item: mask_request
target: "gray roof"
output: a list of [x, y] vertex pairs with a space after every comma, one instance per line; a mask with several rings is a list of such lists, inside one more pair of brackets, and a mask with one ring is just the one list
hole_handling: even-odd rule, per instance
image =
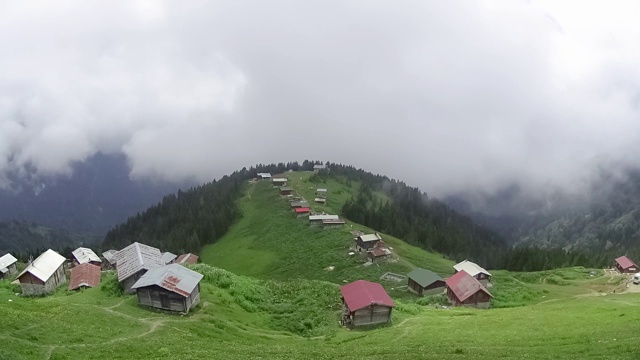
[[60, 266], [62, 266], [66, 259], [55, 251], [49, 249], [43, 253], [35, 260], [23, 271], [18, 275], [18, 278], [24, 274], [28, 272], [39, 279], [45, 282], [53, 275]]
[[0, 258], [0, 270], [4, 273], [7, 268], [17, 262], [16, 258], [10, 254], [6, 254], [1, 257]]
[[80, 247], [75, 250], [72, 253], [79, 265], [80, 264], [91, 262], [102, 262], [100, 258], [96, 255], [94, 251], [88, 248]]
[[281, 192], [282, 191], [292, 191], [293, 189], [292, 187], [284, 186], [279, 188]]
[[171, 264], [149, 269], [131, 288], [135, 289], [155, 285], [176, 293], [186, 297], [190, 295], [203, 277], [203, 275], [178, 264]]
[[135, 242], [117, 253], [116, 258], [117, 263], [118, 281], [122, 281], [142, 270], [148, 270], [160, 266], [165, 265], [162, 261], [159, 249], [146, 245]]
[[102, 255], [111, 265], [116, 264], [116, 256], [118, 252], [117, 250], [112, 249], [102, 253]]
[[436, 281], [443, 281], [445, 280], [435, 273], [429, 270], [421, 268], [416, 268], [406, 276], [411, 279], [417, 283], [422, 287], [426, 287], [430, 285]]
[[320, 164], [318, 165], [317, 163], [315, 166], [314, 164], [314, 169], [326, 169], [326, 165]]
[[175, 260], [176, 258], [178, 256], [170, 252], [163, 252], [161, 258], [164, 264], [167, 264]]
[[309, 203], [305, 201], [301, 201], [303, 202], [291, 202], [290, 205], [292, 207], [309, 207]]

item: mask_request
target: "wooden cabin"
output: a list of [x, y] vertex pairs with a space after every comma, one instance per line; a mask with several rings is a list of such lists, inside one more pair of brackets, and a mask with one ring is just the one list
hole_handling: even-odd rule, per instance
[[341, 319], [342, 324], [351, 327], [384, 323], [390, 323], [393, 309], [396, 305], [384, 289], [380, 284], [363, 280], [359, 280], [343, 286], [340, 289], [342, 295], [343, 309]]
[[118, 277], [118, 281], [123, 283], [125, 293], [130, 294], [136, 293], [132, 287], [147, 271], [153, 268], [165, 265], [162, 261], [162, 255], [158, 248], [135, 242], [117, 253], [116, 257]]
[[467, 260], [465, 260], [453, 266], [457, 273], [458, 272], [463, 270], [470, 275], [479, 281], [484, 285], [482, 286], [487, 286], [490, 281], [491, 275], [488, 271], [476, 264]]
[[167, 265], [172, 263], [176, 261], [177, 255], [174, 254], [170, 252], [165, 252], [161, 254], [161, 259], [163, 263], [163, 264]]
[[326, 200], [327, 194], [327, 189], [325, 188], [317, 188], [316, 193], [316, 197], [321, 198], [325, 198]]
[[36, 259], [32, 263], [28, 265], [26, 269], [18, 275], [17, 279], [19, 280], [23, 295], [30, 296], [46, 295], [54, 291], [60, 285], [67, 281], [64, 269], [65, 258], [53, 250], [49, 249], [43, 253]]
[[77, 290], [81, 288], [90, 287], [96, 287], [100, 285], [101, 275], [101, 267], [88, 262], [76, 266], [71, 269], [70, 279], [69, 284], [69, 290]]
[[309, 208], [309, 203], [305, 201], [294, 201], [290, 203], [290, 207], [293, 209], [300, 208]]
[[274, 177], [273, 179], [272, 177], [272, 183], [274, 188], [277, 187], [282, 187], [287, 185], [288, 179], [286, 178], [278, 178]]
[[315, 166], [314, 164], [313, 171], [316, 172], [317, 172], [321, 170], [325, 170], [327, 169], [326, 165], [322, 164], [316, 164]]
[[294, 212], [295, 212], [297, 218], [306, 217], [308, 217], [310, 214], [310, 208], [306, 207], [303, 207], [299, 208], [294, 208]]
[[461, 270], [446, 280], [447, 296], [453, 306], [464, 306], [468, 307], [481, 308], [485, 309], [489, 307], [491, 298], [493, 297], [487, 289], [477, 279], [473, 277], [464, 270]]
[[102, 266], [102, 260], [96, 255], [94, 251], [88, 248], [80, 247], [72, 252], [74, 259], [74, 264], [77, 265], [81, 264], [88, 263], [98, 266]]
[[176, 259], [175, 263], [181, 265], [188, 264], [192, 265], [196, 264], [199, 257], [197, 255], [190, 253], [186, 253], [188, 254], [182, 254]]
[[413, 292], [421, 296], [425, 296], [441, 294], [445, 291], [446, 287], [445, 280], [435, 273], [429, 270], [421, 268], [416, 268], [408, 274], [408, 288]]
[[626, 256], [622, 256], [615, 259], [615, 266], [617, 270], [621, 273], [634, 273], [638, 272], [638, 266], [631, 260]]
[[150, 269], [131, 287], [137, 291], [138, 304], [164, 310], [186, 313], [200, 302], [200, 290], [199, 283], [203, 275], [178, 264], [170, 264]]
[[309, 222], [311, 226], [322, 226], [324, 225], [324, 221], [329, 220], [340, 220], [338, 215], [332, 215], [325, 214], [321, 215], [310, 215], [309, 218]]
[[257, 178], [261, 180], [268, 180], [272, 178], [271, 174], [269, 173], [257, 173]]
[[320, 204], [324, 204], [322, 205], [326, 204], [327, 200], [326, 198], [316, 197], [314, 200], [314, 202]]
[[116, 256], [118, 251], [113, 249], [112, 249], [102, 253], [102, 255], [105, 260], [103, 263], [103, 267], [105, 270], [116, 269]]
[[387, 259], [391, 256], [391, 252], [389, 249], [382, 247], [374, 247], [374, 248], [368, 251], [367, 253], [367, 257], [371, 263], [372, 262], [379, 261]]
[[18, 260], [14, 256], [8, 253], [0, 257], [0, 279], [7, 279], [13, 274], [17, 272], [16, 264]]
[[382, 240], [382, 238], [378, 233], [374, 233], [376, 234], [371, 234], [361, 235], [355, 238], [356, 245], [356, 249], [360, 251], [368, 251], [374, 248], [378, 242]]
[[326, 229], [339, 228], [345, 225], [347, 223], [342, 219], [337, 218], [339, 219], [326, 219], [322, 221], [323, 228]]
[[280, 195], [285, 196], [294, 194], [293, 193], [293, 188], [286, 186], [282, 186], [284, 187], [280, 187], [279, 190]]

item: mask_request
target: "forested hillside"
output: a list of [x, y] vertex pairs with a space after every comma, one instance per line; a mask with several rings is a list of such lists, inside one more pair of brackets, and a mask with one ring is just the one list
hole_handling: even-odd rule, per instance
[[15, 221], [7, 221], [5, 222], [0, 222], [0, 255], [9, 252], [18, 258], [24, 261], [28, 260], [30, 256], [36, 257], [45, 250], [51, 248], [55, 249], [64, 253], [69, 251], [64, 251], [83, 244], [88, 246], [96, 243], [99, 239], [94, 236], [77, 234], [64, 230], [51, 228], [31, 223]]

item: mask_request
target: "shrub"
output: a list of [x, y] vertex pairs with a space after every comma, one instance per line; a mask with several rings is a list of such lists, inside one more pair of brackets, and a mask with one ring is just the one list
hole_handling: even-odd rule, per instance
[[101, 291], [103, 291], [112, 296], [122, 296], [124, 293], [124, 288], [122, 284], [118, 282], [117, 272], [110, 271], [103, 274], [100, 286]]

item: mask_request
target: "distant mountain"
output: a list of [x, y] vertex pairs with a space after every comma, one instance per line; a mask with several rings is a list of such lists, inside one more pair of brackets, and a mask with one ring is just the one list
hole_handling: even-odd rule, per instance
[[82, 235], [64, 230], [51, 228], [30, 223], [15, 221], [8, 221], [4, 222], [0, 222], [0, 255], [9, 252], [23, 261], [28, 259], [30, 255], [36, 257], [43, 251], [50, 248], [54, 249], [60, 252], [65, 256], [69, 256], [68, 252], [74, 248], [81, 245], [90, 246], [96, 244], [100, 238], [99, 236]]
[[13, 176], [13, 182], [10, 189], [0, 190], [0, 221], [15, 220], [31, 222], [75, 232], [94, 234], [103, 234], [110, 228], [161, 200], [164, 195], [175, 192], [178, 188], [190, 186], [192, 184], [174, 184], [158, 181], [145, 180], [135, 181], [129, 178], [129, 168], [124, 155], [107, 155], [99, 153], [84, 162], [75, 164], [71, 175], [51, 177], [45, 179]]

